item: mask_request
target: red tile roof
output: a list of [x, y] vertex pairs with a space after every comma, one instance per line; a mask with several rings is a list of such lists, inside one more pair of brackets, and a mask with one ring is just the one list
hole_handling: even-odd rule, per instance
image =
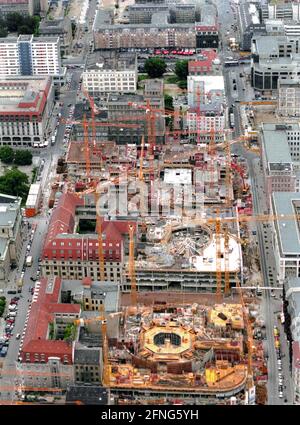
[[[91, 237], [91, 235], [74, 234], [75, 218], [76, 206], [83, 205], [84, 200], [71, 193], [64, 193], [61, 197], [57, 206], [52, 214], [46, 239], [43, 249], [42, 259], [61, 259], [95, 261], [98, 259], [98, 239], [96, 234]], [[128, 228], [130, 224], [136, 225], [132, 222], [114, 220], [116, 221], [102, 221], [102, 231], [106, 236], [103, 240], [104, 257], [110, 261], [120, 261], [122, 257], [123, 243], [123, 236], [128, 233]]]
[[45, 361], [47, 361], [48, 357], [57, 356], [61, 356], [61, 360], [64, 361], [63, 356], [66, 355], [70, 364], [72, 361], [72, 346], [65, 341], [47, 340], [49, 323], [54, 321], [55, 315], [57, 313], [73, 314], [79, 317], [80, 315], [80, 306], [77, 304], [64, 304], [60, 303], [60, 296], [61, 278], [55, 277], [52, 287], [50, 284], [50, 279], [43, 278], [41, 279], [39, 292], [36, 294], [37, 300], [32, 302], [31, 312], [30, 313], [26, 332], [23, 347], [21, 351], [21, 357], [24, 362], [26, 359], [25, 353], [30, 353], [30, 362], [34, 362], [35, 358], [33, 354], [40, 353], [45, 355]]

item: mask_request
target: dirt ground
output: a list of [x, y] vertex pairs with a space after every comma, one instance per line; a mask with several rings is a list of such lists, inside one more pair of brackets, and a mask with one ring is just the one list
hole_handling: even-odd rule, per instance
[[170, 84], [166, 83], [164, 86], [164, 93], [169, 95], [173, 97], [174, 97], [179, 94], [179, 95], [183, 93], [185, 91], [181, 89], [176, 85], [178, 84]]

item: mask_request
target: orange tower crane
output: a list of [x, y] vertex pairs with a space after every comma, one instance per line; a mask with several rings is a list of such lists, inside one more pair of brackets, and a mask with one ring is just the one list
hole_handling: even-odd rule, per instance
[[135, 229], [133, 225], [129, 225], [129, 274], [131, 282], [131, 305], [133, 306], [137, 306], [137, 290], [136, 279], [135, 268], [134, 247], [134, 231]]
[[221, 302], [222, 290], [222, 279], [221, 260], [222, 256], [221, 247], [221, 222], [220, 211], [218, 208], [216, 211], [215, 231], [216, 253], [216, 292], [217, 302]]
[[227, 295], [230, 293], [230, 279], [229, 264], [230, 266], [229, 259], [229, 236], [228, 227], [226, 226], [224, 230], [224, 271], [225, 289], [224, 291], [226, 296]]
[[253, 374], [253, 364], [252, 360], [253, 354], [253, 336], [251, 323], [250, 323], [247, 310], [245, 304], [243, 295], [238, 277], [236, 275], [236, 285], [239, 291], [241, 304], [242, 304], [243, 312], [244, 319], [247, 331], [247, 347], [248, 351], [247, 358], [247, 390], [250, 390], [251, 387], [252, 389], [254, 385]]

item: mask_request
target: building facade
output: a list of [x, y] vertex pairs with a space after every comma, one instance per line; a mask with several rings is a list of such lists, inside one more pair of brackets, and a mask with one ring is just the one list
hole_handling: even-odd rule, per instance
[[[86, 277], [90, 277], [93, 280], [97, 280], [100, 273], [98, 238], [96, 231], [82, 234], [73, 232], [79, 225], [79, 218], [95, 219], [95, 207], [91, 208], [83, 206], [83, 201], [75, 194], [68, 193], [61, 196], [57, 206], [52, 214], [42, 253], [42, 273], [46, 276], [59, 276], [65, 279], [81, 280]], [[104, 269], [106, 279], [113, 281], [121, 281], [123, 277], [122, 273], [124, 258], [124, 235], [128, 235], [128, 227], [131, 222], [123, 221], [110, 221], [102, 223], [103, 237], [103, 252], [105, 260]]]
[[282, 215], [282, 217], [287, 216], [286, 221], [284, 218], [275, 220], [272, 224], [273, 230], [273, 247], [277, 273], [277, 277], [279, 284], [283, 284], [288, 279], [300, 277], [300, 250], [299, 227], [299, 223], [297, 219], [300, 209], [300, 196], [299, 192], [276, 192], [272, 194], [271, 203], [271, 213], [279, 217]]
[[137, 59], [135, 54], [131, 54], [123, 53], [117, 54], [114, 52], [105, 52], [100, 54], [96, 53], [89, 56], [86, 68], [82, 75], [82, 83], [88, 92], [96, 95], [103, 93], [135, 93], [137, 86]]
[[280, 78], [278, 81], [278, 115], [285, 117], [300, 117], [300, 76], [296, 79], [284, 79]]
[[292, 372], [294, 387], [294, 404], [299, 405], [300, 405], [300, 342], [298, 341], [294, 341], [293, 344], [293, 367]]
[[32, 35], [21, 35], [18, 37], [9, 37], [0, 39], [0, 76], [13, 75], [20, 75], [24, 76], [35, 75], [43, 75], [52, 76], [55, 83], [63, 83], [65, 78], [66, 69], [62, 67], [60, 55], [60, 41], [59, 37], [35, 37]]
[[32, 146], [36, 143], [42, 143], [47, 140], [49, 119], [54, 103], [54, 87], [51, 77], [34, 76], [34, 77], [9, 76], [0, 78], [0, 92], [1, 96], [0, 115], [0, 144], [21, 147], [28, 147]]
[[[167, 47], [196, 48], [196, 34], [194, 25], [181, 23], [170, 24], [164, 20], [160, 23], [156, 22], [148, 24], [129, 24], [125, 25], [114, 23], [110, 13], [98, 10], [96, 14], [93, 26], [94, 45], [96, 49], [112, 49], [140, 47], [150, 48], [163, 47]], [[154, 21], [160, 18], [155, 16]]]
[[12, 265], [16, 266], [19, 259], [22, 247], [22, 230], [21, 223], [22, 219], [21, 212], [21, 198], [19, 198], [3, 194], [0, 194], [0, 247], [1, 251], [0, 262], [0, 281], [7, 282], [10, 271]]
[[240, 49], [246, 51], [251, 51], [251, 41], [254, 34], [265, 34], [266, 32], [265, 24], [261, 22], [260, 15], [260, 9], [257, 2], [244, 2], [239, 4], [237, 16], [238, 20], [239, 31], [240, 37]]
[[270, 91], [278, 89], [278, 79], [299, 79], [300, 73], [300, 63], [299, 59], [300, 47], [298, 38], [294, 38], [285, 36], [269, 36], [256, 36], [252, 40], [252, 46], [251, 50], [252, 54], [251, 71], [251, 84], [256, 90], [263, 91]]
[[60, 40], [60, 49], [62, 54], [66, 55], [70, 53], [73, 38], [72, 35], [72, 27], [70, 18], [68, 16], [58, 19], [53, 20], [49, 20], [45, 19], [40, 23], [39, 32], [41, 36], [48, 37], [55, 37], [59, 36]]
[[[47, 391], [47, 388], [52, 388], [65, 389], [70, 385], [74, 384], [73, 354], [74, 341], [78, 339], [77, 329], [73, 322], [79, 319], [81, 310], [79, 304], [69, 304], [60, 302], [60, 298], [61, 280], [57, 277], [52, 277], [48, 279], [41, 279], [40, 284], [35, 286], [34, 295], [35, 302], [32, 305], [28, 321], [28, 326], [22, 343], [20, 349], [20, 356], [18, 364], [18, 371], [22, 386], [31, 387], [39, 387], [43, 391]], [[68, 340], [64, 339], [65, 332], [68, 327], [71, 327], [72, 333]]]

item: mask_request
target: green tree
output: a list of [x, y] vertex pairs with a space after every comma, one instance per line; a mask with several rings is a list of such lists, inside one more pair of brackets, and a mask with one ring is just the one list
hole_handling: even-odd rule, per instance
[[162, 76], [166, 70], [167, 66], [165, 61], [163, 59], [156, 57], [152, 58], [150, 58], [146, 60], [144, 68], [145, 72], [152, 78], [157, 78], [162, 77]]
[[4, 38], [7, 37], [8, 33], [6, 27], [5, 20], [4, 22], [1, 18], [0, 23], [0, 38]]
[[21, 14], [13, 12], [14, 13], [8, 13], [6, 17], [6, 22], [8, 31], [11, 32], [15, 32], [17, 31], [19, 26], [23, 24], [23, 17]]
[[15, 161], [14, 161], [16, 165], [31, 165], [32, 163], [32, 154], [30, 151], [26, 150], [17, 150], [15, 153]]
[[18, 168], [14, 167], [13, 169], [7, 170], [3, 176], [0, 176], [0, 193], [4, 193], [13, 196], [20, 196], [25, 203], [28, 193], [29, 189], [28, 182], [28, 178], [26, 174], [21, 172]]
[[175, 67], [175, 73], [180, 80], [186, 80], [188, 75], [188, 60], [180, 60], [182, 61], [177, 61]]
[[173, 112], [174, 108], [173, 101], [173, 97], [167, 94], [165, 94], [164, 99], [165, 105], [165, 109], [172, 110]]
[[3, 163], [9, 164], [13, 162], [14, 160], [14, 153], [13, 149], [9, 146], [4, 146], [0, 147], [0, 158]]
[[18, 32], [19, 36], [21, 34], [32, 34], [32, 32], [31, 28], [26, 25], [22, 25], [18, 27]]

